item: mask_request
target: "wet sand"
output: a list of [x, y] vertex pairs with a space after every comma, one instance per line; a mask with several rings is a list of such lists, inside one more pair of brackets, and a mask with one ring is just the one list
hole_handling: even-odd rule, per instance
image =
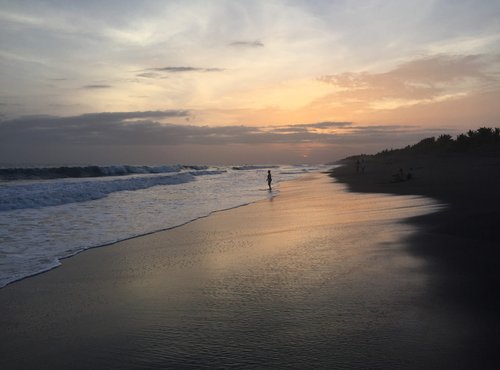
[[452, 299], [443, 295], [443, 284], [455, 276], [434, 259], [422, 252], [433, 235], [425, 226], [402, 221], [424, 219], [422, 215], [436, 210], [436, 203], [426, 198], [353, 193], [324, 174], [315, 174], [282, 185], [279, 196], [243, 207], [217, 213], [178, 228], [87, 251], [67, 260], [57, 269], [10, 285], [0, 290], [0, 369], [59, 369], [226, 368], [331, 368], [414, 369], [429, 368], [452, 369], [491, 366], [493, 353], [488, 336], [496, 334], [496, 321], [488, 321], [493, 315], [456, 308]]
[[[443, 307], [456, 312], [475, 323], [470, 330], [470, 341], [468, 351], [471, 359], [476, 359], [475, 368], [497, 368], [500, 363], [500, 357], [497, 352], [500, 345], [500, 158], [493, 156], [478, 156], [458, 154], [428, 155], [413, 155], [398, 154], [365, 158], [365, 173], [357, 172], [355, 160], [343, 160], [342, 166], [331, 171], [336, 180], [346, 184], [351, 191], [363, 193], [382, 193], [429, 196], [447, 205], [441, 212], [408, 220], [412, 224], [418, 226], [420, 231], [408, 239], [411, 253], [426, 260], [432, 290], [435, 298]], [[399, 168], [405, 175], [411, 172], [411, 180], [398, 181]]]

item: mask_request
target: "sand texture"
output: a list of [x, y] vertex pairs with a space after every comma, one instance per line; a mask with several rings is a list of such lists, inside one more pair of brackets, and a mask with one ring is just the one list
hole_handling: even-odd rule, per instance
[[[443, 234], [436, 240], [434, 232], [415, 222], [432, 216], [422, 216], [441, 208], [436, 202], [423, 197], [352, 193], [325, 174], [314, 174], [282, 185], [278, 196], [246, 206], [216, 213], [178, 228], [87, 251], [67, 260], [57, 269], [10, 285], [0, 290], [0, 369], [49, 369], [241, 368], [349, 368], [398, 369], [491, 367], [497, 352], [492, 339], [498, 335], [496, 313], [463, 304], [457, 292], [447, 290], [455, 287], [455, 265], [445, 265], [441, 259], [422, 250], [464, 239]], [[367, 167], [366, 179], [375, 166]], [[471, 283], [466, 278], [457, 280], [465, 284]]]
[[[451, 154], [418, 155], [401, 153], [387, 156], [368, 156], [364, 157], [365, 171], [357, 170], [356, 158], [341, 161], [342, 166], [335, 168], [332, 173], [336, 180], [345, 183], [351, 191], [363, 193], [368, 192], [429, 196], [445, 204], [446, 208], [437, 213], [416, 218], [410, 221], [421, 229], [412, 238], [412, 250], [414, 254], [422, 257], [429, 263], [434, 290], [448, 303], [454, 305], [457, 312], [461, 310], [477, 320], [477, 327], [483, 326], [488, 328], [478, 336], [478, 346], [490, 347], [500, 346], [500, 197], [500, 159], [497, 155]], [[399, 170], [403, 169], [404, 181], [400, 181]], [[492, 361], [487, 367], [495, 368], [498, 362]], [[407, 173], [411, 173], [411, 179], [407, 179]]]

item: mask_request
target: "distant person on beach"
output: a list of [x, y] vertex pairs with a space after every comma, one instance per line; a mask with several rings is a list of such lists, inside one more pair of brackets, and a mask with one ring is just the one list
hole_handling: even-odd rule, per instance
[[398, 173], [394, 174], [393, 177], [393, 181], [396, 182], [400, 182], [410, 180], [412, 179], [412, 175], [411, 172], [407, 172], [406, 176], [403, 169], [404, 168], [400, 168]]
[[272, 181], [271, 171], [269, 170], [268, 169], [267, 181], [270, 192], [272, 189], [271, 185]]

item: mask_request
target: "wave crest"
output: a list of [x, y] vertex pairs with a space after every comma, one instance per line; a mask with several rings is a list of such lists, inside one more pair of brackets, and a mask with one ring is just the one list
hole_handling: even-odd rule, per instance
[[192, 181], [199, 176], [220, 174], [225, 171], [215, 170], [211, 171], [207, 170], [200, 170], [167, 175], [155, 175], [136, 177], [131, 177], [123, 179], [104, 179], [72, 181], [66, 180], [10, 185], [1, 187], [0, 198], [0, 212], [18, 209], [39, 208], [100, 199], [105, 197], [112, 193], [120, 191], [132, 191], [144, 189], [159, 185], [173, 185], [185, 183]]
[[167, 173], [178, 172], [184, 170], [207, 170], [207, 166], [162, 165], [156, 166], [138, 166], [124, 165], [102, 166], [93, 165], [89, 166], [73, 166], [30, 168], [0, 168], [0, 180], [22, 180], [45, 179], [72, 178], [102, 177], [115, 176], [122, 176], [136, 174], [146, 174]]

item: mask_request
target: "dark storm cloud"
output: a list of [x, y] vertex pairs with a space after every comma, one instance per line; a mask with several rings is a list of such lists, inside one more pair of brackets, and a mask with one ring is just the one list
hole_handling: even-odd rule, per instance
[[264, 47], [264, 45], [261, 41], [257, 40], [251, 41], [244, 41], [240, 40], [242, 41], [235, 41], [230, 43], [229, 46], [238, 47], [248, 47], [255, 48]]
[[[170, 111], [126, 112], [95, 113], [69, 117], [32, 116], [0, 121], [0, 142], [10, 146], [23, 145], [106, 145], [110, 146], [133, 145], [141, 146], [154, 145], [178, 145], [187, 144], [210, 145], [241, 144], [275, 144], [324, 143], [331, 144], [351, 142], [373, 142], [377, 137], [399, 136], [422, 137], [422, 132], [418, 128], [394, 125], [390, 126], [356, 126], [348, 122], [323, 122], [274, 127], [230, 126], [204, 126], [169, 124], [156, 121], [173, 117], [188, 117], [190, 112], [181, 110]], [[318, 128], [338, 128], [329, 132], [317, 131]]]

